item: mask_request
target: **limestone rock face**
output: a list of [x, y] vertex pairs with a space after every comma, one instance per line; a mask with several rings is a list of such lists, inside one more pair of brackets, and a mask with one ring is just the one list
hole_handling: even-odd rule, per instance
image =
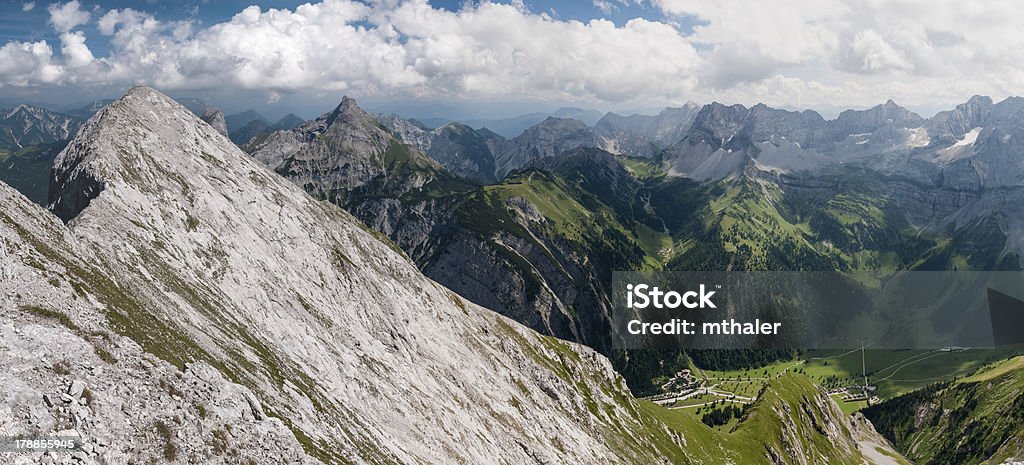
[[201, 116], [201, 119], [212, 126], [217, 132], [226, 137], [228, 136], [228, 130], [223, 111], [216, 108], [207, 108]]
[[[223, 373], [200, 361], [179, 368], [149, 353], [134, 340], [115, 331], [110, 312], [121, 291], [95, 258], [95, 254], [55, 217], [0, 182], [0, 332], [0, 430], [4, 435], [58, 436], [76, 438], [83, 448], [74, 452], [77, 463], [195, 463], [316, 464], [281, 419], [254, 414], [263, 404], [247, 387], [228, 381]], [[18, 454], [14, 463], [74, 463], [70, 452]]]
[[333, 111], [292, 130], [275, 132], [251, 150], [254, 158], [277, 172], [294, 180], [308, 192], [320, 196], [327, 197], [375, 182], [387, 184], [391, 182], [400, 183], [399, 190], [420, 188], [434, 178], [429, 176], [400, 176], [406, 166], [432, 168], [435, 172], [443, 169], [440, 164], [396, 139], [369, 114], [360, 108], [353, 99], [346, 97]]
[[[36, 410], [46, 408], [42, 395], [59, 396], [78, 378], [111, 409], [89, 413], [115, 436], [131, 425], [154, 425], [137, 431], [153, 444], [173, 443], [180, 463], [204, 450], [238, 449], [243, 444], [282, 444], [276, 452], [262, 452], [256, 463], [348, 462], [363, 463], [650, 463], [666, 452], [643, 444], [672, 444], [659, 427], [651, 428], [608, 361], [591, 350], [541, 336], [505, 318], [470, 303], [423, 276], [401, 252], [379, 240], [347, 212], [313, 198], [238, 149], [207, 124], [162, 94], [138, 87], [96, 114], [56, 161], [52, 206], [66, 224], [1, 185], [5, 208], [0, 227], [6, 250], [4, 276], [17, 276], [3, 283], [4, 335], [26, 350], [1, 355], [14, 358], [0, 395], [11, 406], [19, 392], [36, 392]], [[357, 110], [343, 103], [331, 116], [309, 123], [276, 144], [302, 148], [312, 140], [328, 140], [366, 155], [350, 165], [353, 182], [380, 169], [376, 157], [389, 141], [384, 131], [362, 138], [331, 127], [331, 118]], [[322, 163], [298, 151], [280, 154], [282, 164]], [[33, 428], [20, 414], [2, 419], [5, 431]], [[44, 368], [62, 357], [72, 360], [66, 376]], [[26, 333], [48, 349], [36, 355]], [[347, 116], [359, 124], [376, 124], [357, 113]], [[165, 426], [184, 435], [165, 439]]]
[[651, 158], [663, 149], [681, 140], [689, 129], [702, 106], [689, 101], [686, 105], [676, 108], [666, 108], [654, 116], [638, 115], [623, 116], [615, 113], [608, 113], [596, 123], [595, 130], [601, 138], [601, 147], [613, 153], [636, 157]]

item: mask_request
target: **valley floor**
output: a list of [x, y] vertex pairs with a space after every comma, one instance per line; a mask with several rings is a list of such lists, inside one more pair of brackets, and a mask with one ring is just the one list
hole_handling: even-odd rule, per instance
[[[770, 380], [778, 378], [789, 372], [801, 373], [830, 395], [845, 413], [851, 414], [870, 405], [859, 388], [863, 385], [862, 358], [860, 350], [844, 351], [813, 351], [798, 359], [778, 362], [756, 369], [720, 371], [693, 368], [693, 378], [696, 382], [688, 388], [645, 398], [655, 404], [700, 418], [709, 410], [727, 405], [749, 405], [755, 401], [759, 392]], [[874, 350], [865, 350], [863, 363], [866, 368], [868, 385], [873, 387], [869, 396], [876, 403], [908, 393], [938, 382], [969, 376], [988, 364], [1018, 354], [1020, 349], [1001, 349]], [[732, 420], [716, 429], [728, 431], [736, 420]]]

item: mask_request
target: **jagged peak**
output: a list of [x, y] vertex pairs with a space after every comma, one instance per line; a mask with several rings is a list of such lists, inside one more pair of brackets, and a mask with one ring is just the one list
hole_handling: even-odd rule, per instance
[[383, 128], [382, 121], [387, 115], [376, 117], [362, 109], [353, 98], [344, 95], [342, 100], [333, 110], [290, 130], [308, 140], [331, 129], [336, 126], [345, 126], [361, 128], [367, 130], [379, 130], [389, 134], [391, 133]]
[[9, 118], [21, 111], [28, 111], [31, 107], [26, 104], [20, 104], [15, 107], [11, 109], [6, 112], [6, 117]]
[[902, 111], [912, 113], [904, 107], [900, 105], [890, 98], [883, 103], [867, 109], [858, 111], [859, 110], [847, 110], [841, 113], [856, 112], [870, 112], [874, 113], [883, 112]]
[[325, 130], [337, 122], [351, 123], [376, 121], [373, 117], [362, 109], [353, 98], [347, 96], [343, 96], [342, 100], [334, 110], [313, 121], [320, 121]]
[[734, 123], [738, 120], [743, 118], [748, 114], [749, 110], [744, 106], [740, 104], [727, 105], [716, 101], [702, 107], [695, 118], [694, 127], [700, 127], [709, 124], [715, 124], [727, 121]]
[[988, 106], [993, 104], [993, 101], [991, 97], [982, 95], [974, 95], [967, 100], [966, 104], [978, 104]]
[[707, 104], [702, 107], [702, 111], [721, 111], [725, 110], [740, 111], [746, 111], [747, 109], [744, 105], [740, 104], [734, 104], [730, 105], [716, 101], [714, 101], [708, 104]]
[[867, 118], [872, 119], [887, 119], [895, 121], [899, 121], [911, 125], [922, 124], [926, 120], [916, 113], [898, 104], [892, 99], [888, 99], [886, 102], [867, 109], [861, 110], [848, 109], [841, 112], [838, 116], [835, 121], [842, 121], [846, 120]]
[[344, 96], [339, 104], [334, 111], [335, 113], [350, 114], [367, 114], [363, 110], [358, 104], [356, 100], [346, 95]]
[[49, 114], [57, 115], [57, 113], [46, 109], [28, 104], [22, 103], [13, 108], [7, 110], [3, 110], [4, 118], [10, 118], [20, 114], [26, 114], [32, 117], [39, 118]]

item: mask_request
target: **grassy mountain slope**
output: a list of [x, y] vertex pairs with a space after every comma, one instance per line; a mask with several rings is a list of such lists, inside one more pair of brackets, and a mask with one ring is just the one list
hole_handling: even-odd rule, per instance
[[[825, 184], [806, 188], [790, 185], [787, 179], [743, 176], [707, 185], [703, 203], [693, 206], [698, 216], [683, 223], [673, 222], [675, 244], [667, 268], [685, 270], [860, 270], [889, 271], [908, 268], [932, 243], [918, 236], [892, 210], [883, 194], [863, 185], [833, 183], [826, 179]], [[671, 217], [678, 208], [673, 202], [664, 200], [665, 190], [652, 185], [651, 201], [660, 217]]]
[[877, 463], [863, 452], [864, 447], [879, 447], [894, 458], [894, 463], [906, 463], [867, 430], [858, 425], [858, 421], [841, 413], [835, 403], [822, 394], [816, 386], [805, 377], [790, 372], [765, 383], [758, 398], [740, 420], [728, 431], [720, 431], [706, 427], [696, 417], [677, 410], [668, 410], [651, 403], [642, 404], [645, 409], [664, 422], [685, 441], [685, 447], [693, 463], [709, 464], [728, 463], [744, 464], [767, 463], [810, 464]]
[[920, 465], [941, 464], [956, 465], [981, 463], [998, 464], [1024, 457], [1024, 357], [1016, 357], [993, 364], [967, 377], [933, 385], [866, 409], [864, 413], [876, 426], [879, 432], [888, 438], [911, 459]]

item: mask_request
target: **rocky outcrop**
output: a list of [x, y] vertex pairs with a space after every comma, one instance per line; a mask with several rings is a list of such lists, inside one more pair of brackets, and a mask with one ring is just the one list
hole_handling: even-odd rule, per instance
[[[85, 159], [74, 159], [67, 162], [58, 170], [51, 170], [48, 198], [48, 208], [58, 217], [65, 222], [69, 222], [90, 204], [105, 188], [105, 183], [98, 171], [90, 169], [83, 165]], [[76, 138], [58, 155], [58, 159], [69, 150], [73, 151], [84, 150], [87, 138]], [[88, 132], [93, 133], [99, 130], [97, 121], [90, 119], [82, 128], [80, 132]], [[117, 105], [116, 101], [111, 105]]]
[[422, 152], [428, 152], [436, 136], [429, 128], [424, 127], [413, 121], [394, 114], [377, 115], [378, 121], [391, 132], [394, 137], [406, 144], [416, 148]]
[[216, 108], [207, 108], [200, 117], [204, 121], [212, 126], [217, 132], [226, 137], [228, 137], [228, 130], [223, 111]]
[[973, 96], [966, 102], [956, 106], [954, 110], [939, 112], [928, 122], [929, 134], [933, 136], [938, 143], [947, 144], [952, 144], [961, 139], [974, 128], [982, 126], [989, 116], [993, 105], [992, 98], [985, 96]]

